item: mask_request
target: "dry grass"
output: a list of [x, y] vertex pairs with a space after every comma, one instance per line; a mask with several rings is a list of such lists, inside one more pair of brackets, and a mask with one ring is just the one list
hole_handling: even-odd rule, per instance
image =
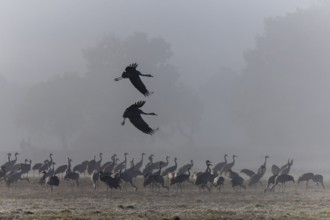
[[199, 191], [194, 185], [187, 184], [183, 192], [176, 192], [173, 188], [168, 192], [164, 189], [154, 191], [141, 187], [141, 181], [138, 181], [139, 189], [136, 193], [128, 185], [127, 190], [109, 192], [101, 182], [97, 190], [93, 190], [89, 178], [82, 179], [80, 188], [72, 188], [69, 182], [61, 180], [61, 184], [51, 195], [48, 188], [38, 186], [36, 177], [29, 182], [20, 182], [8, 189], [2, 182], [0, 186], [0, 219], [107, 219], [212, 219], [330, 219], [330, 199], [327, 191], [315, 186], [306, 191], [303, 184], [299, 185], [291, 183], [284, 192], [263, 193], [263, 185], [257, 189], [251, 189], [234, 192], [228, 184], [220, 191], [213, 189], [212, 193]]

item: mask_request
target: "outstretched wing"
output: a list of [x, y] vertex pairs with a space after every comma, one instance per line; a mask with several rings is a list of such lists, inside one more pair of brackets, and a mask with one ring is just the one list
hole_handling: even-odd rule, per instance
[[274, 175], [278, 175], [279, 174], [281, 170], [280, 169], [277, 165], [272, 165], [271, 170], [272, 174]]
[[136, 67], [139, 65], [137, 63], [133, 63], [131, 64], [125, 68], [125, 71], [136, 71]]
[[144, 105], [146, 101], [139, 101], [135, 103], [128, 107], [124, 112], [123, 117], [130, 117], [127, 115], [130, 115], [130, 112], [135, 112], [136, 110], [136, 109], [140, 108]]
[[132, 108], [136, 109], [134, 108], [140, 108], [147, 102], [143, 100], [136, 102], [127, 108], [127, 110], [134, 109]]
[[129, 119], [132, 124], [138, 129], [144, 133], [152, 135], [155, 131], [154, 129], [150, 128], [148, 124], [144, 121], [140, 115], [138, 115], [138, 116], [130, 118]]
[[255, 173], [255, 172], [251, 170], [247, 169], [243, 169], [239, 172], [243, 173], [248, 176], [251, 177], [256, 174]]
[[137, 75], [133, 77], [131, 77], [129, 78], [134, 87], [139, 91], [145, 96], [148, 96], [152, 94], [152, 92], [149, 92], [139, 76]]

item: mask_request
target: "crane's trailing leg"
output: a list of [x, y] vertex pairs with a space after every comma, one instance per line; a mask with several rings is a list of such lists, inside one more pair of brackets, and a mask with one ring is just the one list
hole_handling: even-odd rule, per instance
[[122, 123], [121, 124], [122, 126], [125, 125], [125, 118], [124, 118]]
[[122, 77], [118, 77], [114, 79], [114, 81], [118, 81], [124, 78]]

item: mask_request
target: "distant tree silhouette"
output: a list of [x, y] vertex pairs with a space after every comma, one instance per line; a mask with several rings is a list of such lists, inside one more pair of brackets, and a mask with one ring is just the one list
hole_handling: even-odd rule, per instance
[[17, 115], [17, 123], [24, 128], [31, 134], [48, 134], [53, 135], [58, 138], [63, 148], [68, 148], [68, 143], [71, 138], [83, 124], [84, 120], [83, 110], [82, 108], [83, 98], [81, 95], [81, 84], [82, 79], [78, 76], [68, 75], [63, 75], [35, 85], [28, 89], [24, 99], [21, 103]]
[[300, 10], [281, 17], [266, 19], [264, 34], [257, 37], [255, 48], [248, 50], [245, 54], [246, 65], [235, 87], [236, 94], [232, 99], [232, 109], [239, 124], [243, 126], [248, 138], [247, 144], [262, 148], [266, 146], [295, 146], [299, 147], [306, 146], [326, 146], [330, 141], [330, 119], [329, 115], [330, 109], [330, 102], [328, 101], [330, 84], [330, 64], [329, 60], [330, 54], [330, 28], [329, 24], [330, 14], [330, 8], [328, 3], [322, 7], [314, 7], [310, 9]]

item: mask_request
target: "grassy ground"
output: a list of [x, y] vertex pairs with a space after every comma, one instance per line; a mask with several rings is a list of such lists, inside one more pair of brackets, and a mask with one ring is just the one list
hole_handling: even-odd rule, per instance
[[138, 180], [139, 189], [136, 193], [128, 186], [126, 190], [118, 191], [107, 191], [105, 186], [101, 182], [97, 190], [92, 189], [91, 182], [88, 178], [82, 179], [80, 188], [72, 188], [70, 183], [62, 180], [60, 186], [54, 189], [51, 195], [48, 187], [42, 187], [37, 184], [38, 179], [31, 178], [29, 183], [24, 181], [7, 188], [3, 182], [0, 186], [0, 219], [116, 219], [221, 219], [330, 219], [330, 199], [327, 191], [313, 185], [307, 192], [303, 184], [298, 185], [293, 183], [289, 183], [285, 192], [279, 192], [263, 193], [264, 185], [256, 188], [234, 192], [228, 184], [220, 191], [213, 189], [211, 193], [199, 191], [196, 186], [187, 183], [182, 193], [174, 191], [176, 189], [155, 191], [143, 188]]

